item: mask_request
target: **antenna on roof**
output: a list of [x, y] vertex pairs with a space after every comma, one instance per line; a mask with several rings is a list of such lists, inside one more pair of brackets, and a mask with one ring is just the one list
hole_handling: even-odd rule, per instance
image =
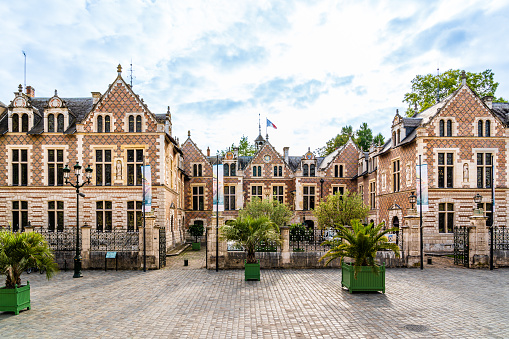
[[129, 73], [130, 75], [130, 86], [132, 89], [133, 85], [133, 70], [132, 57], [131, 60]]
[[439, 73], [439, 69], [437, 66], [437, 104], [440, 100], [439, 94], [440, 88], [440, 82]]
[[261, 135], [261, 129], [260, 116], [260, 112], [259, 114], [259, 135]]
[[25, 51], [22, 50], [22, 52], [24, 56], [24, 87], [26, 91], [26, 55]]

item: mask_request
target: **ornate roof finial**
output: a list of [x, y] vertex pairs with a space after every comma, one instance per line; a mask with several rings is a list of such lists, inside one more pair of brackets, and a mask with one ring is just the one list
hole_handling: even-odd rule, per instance
[[122, 69], [121, 65], [120, 64], [117, 66], [117, 70], [119, 77], [121, 75]]
[[191, 137], [191, 133], [189, 129], [188, 131], [188, 137], [190, 138]]
[[466, 83], [466, 74], [464, 70], [462, 70], [461, 75], [462, 85], [465, 85]]
[[57, 89], [55, 89], [54, 94], [54, 96], [58, 96], [57, 91]]
[[18, 89], [18, 93], [20, 93], [21, 94], [23, 90], [23, 86], [20, 84], [19, 83]]

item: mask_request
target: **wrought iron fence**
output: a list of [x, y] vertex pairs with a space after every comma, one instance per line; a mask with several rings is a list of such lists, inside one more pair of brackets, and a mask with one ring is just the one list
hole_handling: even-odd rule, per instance
[[334, 230], [326, 230], [308, 229], [303, 230], [299, 230], [298, 232], [290, 232], [290, 249], [295, 252], [307, 252], [312, 251], [321, 252], [325, 252], [329, 250], [331, 246], [327, 244], [322, 244], [328, 240], [332, 240], [336, 233]]
[[[258, 246], [256, 248], [256, 252], [277, 252], [278, 250], [278, 244], [275, 242], [263, 242]], [[228, 241], [227, 244], [227, 251], [232, 252], [243, 252], [245, 251], [244, 247], [235, 241]]]
[[135, 251], [133, 252], [139, 251], [139, 232], [128, 232], [124, 230], [118, 230], [120, 231], [104, 232], [91, 232], [90, 237], [90, 241], [91, 251], [115, 251], [119, 252], [126, 251]]
[[[490, 232], [494, 232], [493, 235], [493, 248], [496, 250], [509, 250], [509, 228], [505, 227], [496, 227], [494, 226], [490, 231]], [[491, 242], [491, 236], [488, 241]]]
[[454, 265], [462, 265], [465, 267], [469, 267], [469, 227], [454, 227]]
[[166, 266], [166, 229], [164, 228], [160, 228], [159, 231], [159, 268]]
[[[36, 228], [34, 231], [41, 234], [48, 243], [50, 248], [55, 252], [62, 251], [76, 251], [76, 228], [67, 228], [62, 231], [49, 231], [46, 229], [42, 229]], [[79, 249], [81, 252], [82, 244], [82, 239], [81, 232], [80, 230], [79, 245]]]

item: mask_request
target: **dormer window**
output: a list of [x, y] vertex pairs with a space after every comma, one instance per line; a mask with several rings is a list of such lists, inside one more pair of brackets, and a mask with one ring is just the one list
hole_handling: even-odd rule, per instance
[[483, 131], [485, 137], [490, 137], [491, 135], [491, 124], [490, 120], [486, 120], [485, 123], [483, 120], [479, 120], [478, 123], [478, 135], [479, 137], [483, 137]]
[[129, 116], [129, 132], [132, 132], [130, 133], [134, 132], [134, 116]]
[[28, 132], [29, 128], [29, 119], [28, 114], [23, 114], [22, 117], [22, 132]]
[[53, 114], [49, 114], [48, 117], [48, 132], [54, 132], [54, 123], [55, 121], [54, 116]]
[[313, 177], [315, 176], [315, 164], [311, 164], [310, 167], [310, 176]]
[[62, 133], [64, 132], [64, 116], [63, 114], [59, 114], [57, 117], [57, 132]]
[[230, 165], [230, 176], [236, 176], [236, 166], [234, 163]]
[[105, 124], [104, 128], [105, 126], [104, 132], [109, 133], [110, 131], [111, 121], [110, 116], [105, 116]]
[[452, 120], [447, 120], [447, 126], [446, 130], [447, 134], [448, 137], [452, 136]]
[[13, 114], [12, 117], [12, 132], [19, 132], [19, 118], [18, 114]]
[[137, 116], [136, 119], [136, 132], [142, 132], [142, 120], [141, 116]]
[[485, 135], [486, 137], [490, 137], [491, 133], [490, 122], [488, 119], [485, 123]]
[[141, 115], [133, 116], [135, 115], [130, 115], [128, 119], [128, 128], [130, 133], [136, 132], [138, 133], [142, 132], [142, 119]]
[[307, 176], [305, 177], [309, 176], [309, 166], [307, 164], [303, 164], [303, 176]]
[[106, 114], [102, 114], [104, 115], [98, 115], [97, 118], [97, 122], [96, 129], [97, 133], [109, 133], [111, 130], [111, 116]]
[[97, 118], [97, 133], [101, 133], [103, 128], [103, 118], [100, 114]]

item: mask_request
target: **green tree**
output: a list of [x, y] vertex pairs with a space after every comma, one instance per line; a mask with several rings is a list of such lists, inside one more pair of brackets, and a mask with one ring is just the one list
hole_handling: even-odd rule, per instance
[[228, 241], [235, 241], [245, 249], [247, 253], [247, 263], [257, 263], [255, 256], [256, 249], [261, 243], [274, 242], [280, 243], [280, 235], [275, 224], [266, 217], [253, 218], [250, 216], [238, 216], [240, 217], [220, 227], [222, 238]]
[[343, 195], [337, 194], [327, 196], [325, 200], [319, 203], [314, 210], [314, 214], [317, 219], [318, 227], [323, 229], [336, 228], [340, 226], [347, 225], [351, 220], [356, 219], [362, 220], [367, 217], [369, 209], [364, 203], [361, 196], [355, 192], [351, 192], [346, 190]]
[[244, 218], [249, 217], [256, 219], [256, 218], [265, 217], [269, 218], [276, 226], [278, 228], [282, 226], [286, 225], [291, 218], [294, 213], [285, 205], [276, 200], [270, 200], [268, 199], [262, 200], [256, 197], [252, 201], [248, 202], [243, 209], [239, 211], [239, 216]]
[[[408, 107], [405, 114], [410, 117], [430, 107], [446, 97], [458, 89], [462, 84], [461, 75], [462, 71], [458, 69], [454, 70], [451, 69], [437, 76], [432, 74], [422, 75], [417, 75], [412, 81], [411, 92], [405, 94], [403, 101], [407, 103]], [[490, 68], [484, 71], [477, 73], [466, 72], [466, 82], [473, 91], [477, 93], [480, 97], [487, 96], [494, 96], [494, 102], [505, 102], [503, 98], [496, 98], [495, 93], [499, 83], [494, 81], [494, 74]]]
[[351, 125], [343, 126], [340, 134], [326, 142], [325, 146], [316, 150], [317, 153], [321, 156], [326, 156], [331, 153], [338, 148], [346, 144], [351, 136], [354, 140], [354, 134], [353, 129]]
[[379, 133], [373, 138], [373, 142], [375, 146], [383, 146], [385, 144], [385, 140], [383, 135], [380, 133]]
[[0, 273], [6, 275], [6, 288], [15, 288], [15, 285], [21, 286], [21, 276], [22, 272], [29, 268], [36, 267], [46, 272], [47, 279], [50, 279], [58, 269], [57, 265], [54, 261], [54, 255], [48, 244], [44, 239], [41, 234], [32, 232], [19, 233], [15, 233], [8, 231], [0, 231]]
[[[240, 140], [238, 145], [239, 151], [239, 156], [251, 156], [255, 154], [256, 152], [256, 146], [252, 142], [251, 144], [246, 136], [242, 136]], [[226, 149], [221, 152], [222, 155], [236, 147], [234, 143], [232, 143], [231, 147], [230, 147]]]
[[332, 240], [324, 242], [332, 246], [330, 250], [320, 258], [320, 261], [326, 260], [326, 264], [335, 259], [338, 258], [342, 261], [344, 257], [348, 257], [354, 259], [354, 277], [356, 278], [362, 266], [371, 266], [374, 272], [378, 274], [379, 268], [375, 261], [377, 251], [384, 250], [393, 250], [398, 258], [399, 256], [399, 247], [393, 243], [389, 243], [385, 234], [399, 230], [394, 228], [383, 230], [384, 222], [375, 227], [372, 223], [365, 226], [358, 220], [350, 220], [351, 227], [345, 227], [338, 224], [337, 234]]
[[359, 130], [356, 131], [357, 138], [356, 141], [360, 148], [364, 151], [368, 151], [371, 144], [372, 144], [373, 140], [372, 130], [368, 127], [368, 124], [364, 122], [360, 126]]

